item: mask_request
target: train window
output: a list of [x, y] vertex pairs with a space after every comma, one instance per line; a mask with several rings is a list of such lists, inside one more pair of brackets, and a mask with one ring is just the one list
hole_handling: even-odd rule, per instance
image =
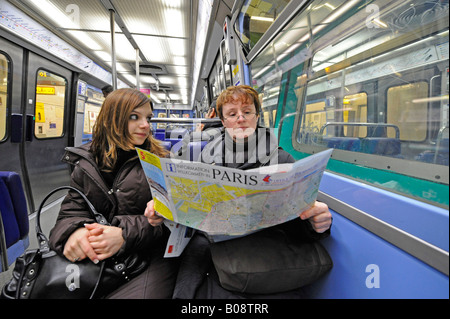
[[8, 115], [7, 113], [8, 89], [9, 67], [9, 61], [6, 56], [0, 53], [0, 141], [5, 140], [7, 133], [7, 119]]
[[[374, 168], [434, 182], [448, 184], [449, 142], [448, 70], [449, 66], [448, 17], [449, 1], [430, 0], [425, 2], [416, 0], [406, 2], [399, 0], [386, 1], [330, 0], [325, 3], [321, 1], [312, 1], [305, 7], [281, 30], [276, 35], [264, 37], [270, 40], [251, 62], [251, 83], [263, 96], [263, 105], [269, 102], [267, 91], [273, 86], [274, 79], [278, 79], [277, 121], [270, 123], [272, 127], [278, 127], [281, 146], [306, 154], [311, 154], [327, 148], [334, 148], [333, 159], [346, 162], [332, 166], [337, 172], [366, 180], [365, 175], [356, 176], [347, 163], [351, 163], [361, 167]], [[262, 117], [264, 124], [269, 124], [264, 113]], [[292, 146], [287, 141], [292, 139]]]
[[[310, 41], [310, 45], [319, 49], [311, 52], [309, 80], [306, 86], [306, 106], [297, 140], [304, 142], [307, 135], [309, 143], [342, 150], [397, 158], [401, 159], [448, 165], [448, 149], [437, 148], [438, 129], [445, 131], [445, 121], [442, 110], [448, 102], [444, 101], [448, 92], [439, 80], [443, 75], [448, 63], [448, 22], [444, 22], [445, 14], [449, 3], [432, 2], [425, 4], [418, 2], [405, 6], [394, 1], [388, 6], [382, 6], [376, 1], [362, 12], [353, 7], [353, 18], [340, 21], [335, 24], [333, 29], [322, 33], [323, 25], [313, 26], [314, 41]], [[326, 105], [315, 113], [309, 109], [310, 101], [325, 100], [332, 95], [334, 103]], [[353, 30], [346, 34], [342, 41], [338, 36], [334, 42], [330, 35], [337, 35], [333, 30]], [[351, 1], [340, 4], [340, 10], [352, 12]], [[442, 145], [448, 145], [448, 129], [446, 134], [441, 134]], [[358, 18], [365, 17], [363, 27], [354, 24]], [[367, 93], [343, 95], [363, 88]], [[438, 103], [430, 103], [434, 95]], [[423, 33], [424, 37], [417, 37], [418, 32]], [[375, 11], [376, 15], [366, 15]], [[366, 164], [370, 165], [370, 161], [365, 160]]]
[[[343, 101], [343, 122], [348, 123], [367, 123], [367, 93], [363, 92], [358, 94], [348, 95], [344, 96]], [[357, 137], [362, 138], [367, 137], [367, 127], [363, 125], [359, 126], [344, 126], [344, 130], [343, 134], [347, 137]]]
[[255, 0], [246, 0], [237, 19], [237, 23], [240, 28], [235, 28], [236, 33], [239, 37], [245, 48], [250, 51], [266, 31], [272, 24], [290, 1], [291, 0], [274, 0], [270, 2]]
[[217, 70], [218, 59], [216, 59], [216, 62], [210, 73], [208, 81], [209, 83], [209, 87], [211, 99], [213, 100], [217, 98], [221, 91], [220, 91], [218, 75]]
[[258, 88], [261, 107], [260, 121], [260, 125], [267, 127], [274, 127], [277, 111], [279, 95], [281, 86], [280, 84], [281, 78], [281, 74], [278, 74], [278, 76], [275, 76], [272, 80], [265, 83], [262, 87]]
[[[387, 96], [387, 122], [395, 125], [399, 127], [400, 135], [400, 139], [404, 141], [415, 141], [422, 142], [426, 139], [428, 122], [423, 119], [428, 119], [428, 105], [427, 101], [428, 93], [428, 84], [425, 82], [417, 82], [389, 88]], [[392, 134], [387, 137], [395, 137]]]
[[84, 126], [83, 130], [84, 134], [92, 134], [94, 125], [100, 111], [102, 103], [103, 103], [104, 99], [102, 92], [98, 90], [98, 91], [89, 87], [87, 89], [87, 94], [88, 98], [85, 105], [84, 118]]
[[225, 88], [226, 88], [232, 85], [232, 80], [231, 69], [229, 65], [227, 64], [226, 63], [226, 57], [225, 42], [221, 42], [221, 51], [220, 49], [221, 58], [220, 62], [223, 67], [224, 71], [224, 80]]
[[37, 73], [36, 88], [35, 123], [35, 134], [36, 138], [40, 139], [60, 137], [63, 135], [64, 116], [66, 96], [67, 80], [60, 76], [45, 70], [40, 69]]
[[[303, 124], [302, 133], [306, 133], [318, 134], [322, 137], [331, 137], [340, 136], [345, 137], [366, 138], [368, 133], [366, 124], [367, 122], [367, 93], [363, 92], [358, 94], [344, 95], [342, 103], [342, 108], [337, 110], [332, 107], [326, 107], [333, 106], [335, 101], [334, 96], [330, 96], [322, 100], [317, 100], [307, 101], [303, 115], [302, 126]], [[342, 121], [339, 123], [333, 123], [338, 121]], [[341, 126], [337, 129], [335, 126]]]

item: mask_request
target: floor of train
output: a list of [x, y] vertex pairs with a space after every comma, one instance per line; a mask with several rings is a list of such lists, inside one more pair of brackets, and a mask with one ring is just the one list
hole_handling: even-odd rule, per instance
[[[55, 223], [60, 207], [63, 197], [51, 203], [46, 207], [43, 210], [41, 214], [41, 226], [43, 231], [46, 236], [48, 236], [51, 229]], [[35, 217], [36, 214], [31, 214], [30, 217], [29, 238], [30, 244], [27, 249], [33, 249], [38, 247], [37, 242], [35, 227], [36, 218]], [[12, 271], [14, 267], [13, 263], [6, 272], [0, 272], [0, 289], [11, 279], [12, 275]]]

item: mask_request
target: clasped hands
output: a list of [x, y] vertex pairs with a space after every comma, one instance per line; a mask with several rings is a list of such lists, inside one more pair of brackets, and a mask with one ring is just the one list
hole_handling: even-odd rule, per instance
[[[326, 204], [321, 202], [315, 201], [314, 205], [310, 208], [302, 212], [299, 216], [302, 220], [308, 220], [311, 224], [313, 229], [318, 233], [322, 233], [329, 229], [332, 223], [332, 216]], [[144, 215], [147, 217], [149, 223], [153, 226], [158, 226], [162, 224], [165, 219], [154, 210], [154, 203], [152, 199], [147, 205]]]
[[86, 257], [96, 264], [100, 261], [112, 256], [118, 252], [124, 242], [122, 235], [122, 229], [118, 227], [101, 225], [97, 223], [85, 224], [83, 228], [80, 228], [73, 232], [65, 244], [63, 253], [66, 258], [74, 262], [85, 259]]

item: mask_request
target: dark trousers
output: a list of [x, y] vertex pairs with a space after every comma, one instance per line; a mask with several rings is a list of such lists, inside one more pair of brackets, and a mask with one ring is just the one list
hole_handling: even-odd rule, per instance
[[178, 258], [164, 258], [159, 254], [159, 256], [153, 257], [148, 268], [141, 274], [127, 283], [123, 285], [107, 296], [106, 299], [168, 299], [172, 298], [173, 290], [174, 288], [178, 270], [179, 262]]

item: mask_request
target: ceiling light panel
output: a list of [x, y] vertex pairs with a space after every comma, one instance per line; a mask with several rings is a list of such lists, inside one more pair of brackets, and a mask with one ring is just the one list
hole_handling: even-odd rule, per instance
[[[52, 2], [57, 3], [55, 2], [67, 4], [64, 8], [71, 4], [76, 4], [80, 9], [79, 13], [80, 25], [81, 29], [110, 32], [110, 19], [109, 12], [105, 10], [103, 6], [100, 1], [84, 0], [56, 0], [58, 1], [53, 0]], [[117, 30], [118, 28], [117, 24], [116, 26]]]
[[[129, 41], [124, 34], [115, 32], [115, 41], [116, 59], [117, 61], [126, 62], [135, 61], [136, 56], [136, 52], [132, 45], [131, 45]], [[111, 49], [111, 37], [110, 33], [96, 32], [91, 35], [93, 39], [104, 45], [104, 49], [110, 53]]]
[[[138, 34], [159, 35], [164, 36], [185, 37], [189, 37], [189, 29], [182, 26], [189, 25], [190, 13], [190, 2], [173, 0], [167, 1], [158, 1], [152, 0], [150, 6], [148, 0], [134, 0], [124, 1], [114, 0], [113, 3], [117, 11], [122, 18], [128, 29], [132, 33]], [[175, 28], [173, 25], [177, 25]]]
[[37, 10], [47, 16], [60, 28], [75, 29], [109, 31], [110, 27], [109, 19], [109, 15], [99, 1], [85, 0], [79, 0], [75, 1], [71, 0], [28, 0]]
[[146, 58], [150, 63], [171, 64], [175, 64], [173, 57], [177, 55], [184, 55], [187, 50], [186, 49], [188, 45], [188, 41], [183, 39], [164, 38], [160, 37], [140, 35], [133, 35], [133, 37], [139, 47]]
[[153, 76], [145, 75], [140, 74], [140, 81], [144, 83], [147, 83], [154, 84], [156, 81]]
[[179, 75], [188, 75], [190, 74], [188, 66], [166, 65], [168, 66], [166, 66], [168, 73], [171, 73]]
[[[189, 42], [192, 41], [190, 31], [195, 32], [197, 21], [197, 0], [193, 0], [194, 16], [191, 18], [191, 1], [181, 0], [110, 0], [122, 20], [147, 61], [138, 61], [142, 64], [146, 62], [164, 66], [167, 74], [157, 74], [161, 86], [167, 85], [172, 87], [170, 95], [171, 100], [186, 98], [186, 82], [190, 84], [192, 55], [189, 49], [195, 47]], [[111, 59], [110, 14], [99, 0], [22, 0], [44, 20], [76, 42], [80, 49], [91, 53], [91, 58], [107, 69], [111, 66]], [[136, 55], [135, 50], [116, 23], [115, 30], [117, 70], [121, 76], [126, 76], [128, 81], [135, 85], [135, 72], [134, 67]], [[155, 84], [155, 78], [147, 74], [140, 73], [140, 80], [142, 87]], [[164, 94], [158, 98], [163, 102], [167, 99]], [[192, 19], [193, 25], [193, 30], [188, 26]], [[179, 92], [180, 88], [185, 91]]]

